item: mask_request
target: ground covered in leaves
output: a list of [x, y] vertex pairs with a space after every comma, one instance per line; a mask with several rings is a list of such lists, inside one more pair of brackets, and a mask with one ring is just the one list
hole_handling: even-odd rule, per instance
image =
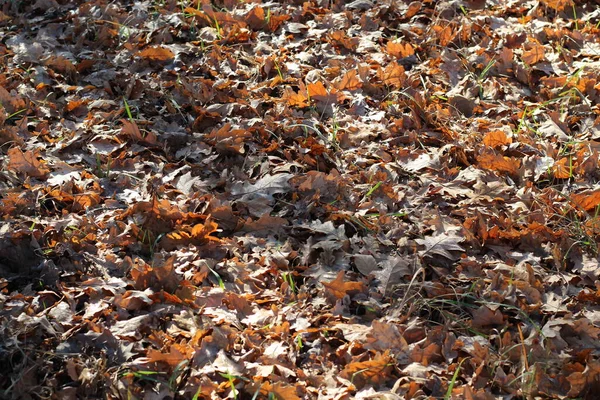
[[324, 0], [271, 2], [186, 0], [96, 1], [39, 0], [2, 2], [0, 17], [0, 159], [0, 398], [50, 399], [350, 399], [590, 397], [600, 389], [599, 179], [600, 123], [600, 9], [598, 2], [562, 0], [414, 1]]

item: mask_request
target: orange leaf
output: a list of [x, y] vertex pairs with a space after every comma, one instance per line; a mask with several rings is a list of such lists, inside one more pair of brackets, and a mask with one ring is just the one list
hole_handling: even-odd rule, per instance
[[252, 136], [249, 131], [242, 129], [232, 129], [231, 123], [227, 123], [219, 129], [215, 129], [205, 137], [209, 143], [214, 145], [217, 150], [221, 152], [232, 152], [241, 154], [245, 153], [244, 145], [247, 139], [248, 139]]
[[145, 143], [152, 145], [157, 143], [157, 139], [155, 134], [151, 132], [146, 132], [143, 135], [136, 122], [124, 119], [121, 120], [122, 124], [123, 124], [121, 132], [126, 135], [137, 141]]
[[215, 241], [219, 241], [219, 239], [215, 237], [210, 236], [210, 234], [217, 231], [218, 225], [212, 221], [208, 220], [203, 224], [197, 224], [192, 228], [191, 235], [194, 240], [200, 242]]
[[349, 363], [340, 374], [341, 377], [345, 379], [352, 380], [357, 387], [361, 387], [366, 384], [381, 385], [389, 378], [393, 370], [391, 363], [391, 358], [387, 350], [384, 354], [379, 353], [371, 360], [366, 361]]
[[408, 19], [413, 17], [415, 15], [420, 11], [422, 7], [422, 3], [418, 1], [414, 1], [409, 4], [409, 5], [405, 12], [404, 18]]
[[439, 42], [440, 45], [444, 47], [448, 45], [453, 39], [455, 35], [450, 25], [448, 25], [444, 27], [438, 26], [434, 26], [434, 28], [433, 28], [437, 35]]
[[324, 85], [319, 81], [314, 83], [309, 83], [307, 87], [307, 91], [310, 98], [313, 98], [319, 96], [325, 96], [329, 95]]
[[592, 191], [587, 191], [571, 195], [571, 200], [576, 206], [588, 211], [593, 209], [600, 205], [600, 189]]
[[64, 109], [66, 113], [67, 112], [71, 112], [79, 108], [81, 109], [85, 109], [85, 107], [88, 103], [90, 101], [86, 100], [79, 99], [75, 100], [72, 100], [68, 102]]
[[174, 343], [170, 348], [168, 353], [164, 353], [158, 350], [149, 349], [145, 361], [150, 362], [164, 362], [170, 366], [175, 367], [183, 361], [190, 358], [193, 354], [194, 350], [189, 346], [185, 344], [180, 344]]
[[335, 280], [328, 282], [323, 282], [323, 284], [330, 292], [336, 299], [342, 299], [346, 294], [350, 295], [358, 293], [364, 291], [365, 288], [363, 282], [344, 282], [344, 271], [340, 271], [337, 276]]
[[266, 25], [265, 13], [263, 8], [259, 6], [255, 6], [246, 14], [245, 21], [251, 29], [255, 30], [259, 30]]
[[540, 44], [537, 40], [531, 40], [523, 45], [523, 51], [522, 60], [525, 64], [529, 65], [533, 65], [541, 61], [545, 58], [545, 51], [544, 46]]
[[564, 9], [568, 7], [570, 8], [574, 5], [573, 0], [542, 0], [541, 2], [547, 6], [559, 12], [564, 10]]
[[393, 62], [388, 65], [383, 71], [380, 71], [380, 75], [382, 80], [385, 85], [396, 87], [401, 87], [406, 79], [406, 75], [405, 70], [403, 66], [397, 63]]
[[301, 400], [297, 393], [296, 387], [279, 382], [272, 384], [269, 382], [263, 382], [260, 387], [260, 393], [267, 398], [270, 394], [274, 394], [276, 399], [295, 400]]
[[318, 102], [325, 103], [329, 104], [336, 103], [338, 99], [337, 92], [328, 92], [324, 85], [320, 82], [315, 82], [317, 83], [312, 83], [308, 84], [307, 89], [308, 94], [309, 98], [313, 99]]
[[172, 60], [174, 57], [174, 53], [170, 50], [166, 48], [158, 46], [148, 47], [138, 53], [139, 56], [147, 60], [157, 62], [166, 62]]
[[553, 165], [553, 172], [555, 177], [559, 179], [570, 179], [573, 175], [573, 168], [568, 158], [564, 157]]
[[73, 203], [73, 211], [85, 210], [96, 205], [100, 204], [101, 198], [99, 194], [95, 193], [86, 193], [74, 196]]
[[281, 24], [291, 18], [291, 16], [286, 14], [282, 15], [271, 15], [271, 16], [268, 22], [268, 27], [270, 32], [274, 32], [278, 29]]
[[334, 43], [334, 44], [345, 48], [351, 51], [355, 50], [359, 43], [358, 38], [349, 37], [344, 31], [333, 31], [329, 36]]
[[483, 140], [483, 143], [488, 146], [495, 148], [501, 147], [508, 144], [512, 143], [512, 139], [507, 136], [503, 131], [497, 130], [499, 131], [492, 131], [487, 133]]
[[357, 70], [350, 70], [342, 77], [341, 81], [340, 81], [333, 85], [339, 90], [356, 90], [362, 87], [362, 82], [357, 76]]
[[29, 150], [24, 153], [17, 147], [14, 147], [8, 150], [8, 155], [9, 159], [8, 168], [20, 173], [36, 178], [44, 178], [49, 173], [49, 169], [41, 162], [37, 158], [37, 154]]
[[404, 43], [392, 41], [388, 41], [386, 48], [388, 54], [395, 57], [402, 58], [410, 56], [414, 54], [414, 49], [410, 43]]
[[518, 160], [511, 158], [492, 153], [485, 153], [478, 156], [477, 159], [479, 166], [485, 169], [495, 170], [495, 171], [508, 173], [512, 175], [517, 175], [519, 164]]
[[282, 98], [289, 106], [302, 108], [308, 106], [308, 97], [302, 90], [297, 93], [292, 89], [287, 86], [282, 97]]

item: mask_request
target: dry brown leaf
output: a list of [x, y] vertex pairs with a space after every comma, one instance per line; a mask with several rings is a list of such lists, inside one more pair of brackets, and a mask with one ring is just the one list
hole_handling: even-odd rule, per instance
[[395, 88], [399, 88], [403, 85], [406, 80], [406, 75], [404, 67], [398, 63], [392, 62], [385, 67], [385, 69], [379, 71], [380, 78], [384, 84]]
[[364, 291], [365, 287], [363, 282], [345, 282], [344, 279], [345, 274], [344, 271], [340, 271], [337, 275], [335, 280], [328, 282], [323, 282], [323, 284], [328, 291], [326, 293], [333, 295], [336, 299], [340, 299], [348, 295], [353, 295]]
[[577, 207], [586, 211], [589, 211], [594, 209], [600, 205], [600, 189], [597, 190], [580, 192], [581, 193], [572, 194], [570, 198], [571, 200]]
[[404, 18], [409, 19], [416, 15], [421, 9], [423, 4], [419, 1], [412, 1], [409, 5], [405, 12], [404, 17]]
[[333, 43], [346, 49], [352, 51], [354, 51], [358, 45], [359, 41], [358, 38], [350, 37], [343, 31], [333, 31], [329, 36]]
[[250, 10], [246, 15], [245, 21], [251, 29], [255, 30], [259, 30], [263, 28], [267, 25], [265, 18], [265, 13], [263, 8], [259, 4]]
[[163, 362], [172, 367], [175, 367], [181, 363], [182, 361], [191, 359], [194, 353], [194, 349], [186, 344], [179, 344], [175, 343], [170, 346], [168, 354], [158, 350], [150, 349], [148, 350], [147, 355], [144, 359], [145, 363], [150, 363]]
[[376, 353], [375, 357], [371, 360], [358, 362], [351, 362], [341, 371], [340, 376], [345, 379], [350, 380], [359, 388], [361, 388], [367, 384], [370, 384], [376, 386], [384, 384], [390, 377], [393, 370], [393, 363], [388, 350], [383, 353]]
[[333, 92], [329, 92], [325, 87], [322, 82], [319, 81], [314, 83], [309, 83], [307, 86], [307, 91], [309, 98], [321, 103], [331, 104], [335, 104], [338, 99], [337, 93]]
[[72, 79], [76, 76], [77, 70], [70, 60], [62, 56], [52, 56], [43, 62], [44, 64], [52, 69], [57, 72], [63, 74], [63, 75]]
[[18, 95], [14, 93], [10, 93], [2, 86], [0, 86], [0, 111], [3, 107], [9, 115], [19, 112], [25, 109], [26, 105], [25, 101]]
[[518, 160], [513, 158], [508, 157], [504, 157], [498, 154], [496, 154], [489, 152], [491, 153], [485, 153], [478, 156], [477, 157], [478, 164], [481, 168], [493, 170], [506, 173], [515, 176], [517, 175], [520, 164]]
[[39, 153], [29, 150], [24, 153], [17, 147], [11, 147], [8, 151], [9, 162], [7, 168], [16, 172], [22, 174], [36, 178], [45, 178], [50, 171], [45, 165], [45, 164], [38, 160]]
[[541, 0], [541, 3], [551, 8], [556, 11], [560, 12], [566, 9], [569, 9], [574, 6], [574, 4], [573, 0]]
[[130, 272], [131, 277], [134, 282], [134, 287], [139, 290], [144, 290], [148, 288], [152, 288], [156, 290], [164, 290], [170, 293], [174, 293], [177, 288], [178, 288], [182, 278], [175, 270], [174, 264], [176, 257], [172, 256], [160, 265], [151, 266], [141, 260], [137, 262]]
[[75, 195], [73, 198], [73, 211], [76, 212], [86, 210], [91, 207], [95, 206], [101, 203], [102, 199], [99, 193], [84, 193], [83, 194]]
[[414, 55], [414, 49], [410, 43], [406, 42], [406, 43], [394, 41], [389, 40], [387, 44], [386, 49], [387, 53], [392, 56], [399, 58], [410, 57], [408, 56]]
[[174, 57], [174, 53], [170, 50], [161, 46], [156, 46], [152, 47], [148, 47], [138, 53], [138, 55], [144, 59], [154, 62], [166, 62], [171, 61]]
[[217, 224], [211, 220], [207, 220], [204, 224], [197, 224], [192, 227], [185, 225], [179, 227], [176, 231], [170, 232], [163, 237], [160, 241], [161, 247], [168, 250], [172, 250], [180, 246], [186, 246], [190, 244], [201, 245], [212, 242], [218, 242], [221, 240], [216, 237], [209, 235], [217, 231]]
[[273, 383], [269, 382], [263, 382], [259, 384], [257, 382], [252, 386], [255, 393], [256, 391], [266, 398], [270, 398], [271, 395], [274, 395], [276, 400], [300, 400], [301, 398], [298, 394], [296, 387], [292, 385], [287, 385], [282, 382], [277, 382]]
[[482, 306], [472, 312], [473, 318], [473, 325], [477, 327], [485, 327], [502, 325], [504, 322], [504, 318], [502, 313], [499, 309], [493, 310], [483, 304]]
[[151, 132], [142, 133], [139, 127], [135, 121], [125, 120], [127, 119], [122, 119], [121, 121], [123, 125], [121, 132], [125, 135], [130, 137], [136, 141], [149, 144], [150, 145], [154, 145], [158, 142], [155, 134]]
[[455, 33], [450, 25], [446, 25], [445, 27], [439, 26], [434, 26], [434, 29], [437, 35], [437, 38], [441, 47], [449, 46], [447, 45], [455, 38], [453, 37], [457, 34]]
[[288, 105], [292, 107], [301, 107], [299, 108], [308, 107], [309, 103], [308, 93], [301, 91], [297, 93], [291, 88], [287, 87], [284, 92], [282, 99]]
[[572, 398], [581, 396], [583, 394], [595, 383], [597, 383], [600, 376], [600, 363], [594, 360], [587, 361], [584, 372], [572, 372], [567, 378], [568, 382], [570, 383], [571, 387], [567, 395]]
[[544, 60], [545, 56], [545, 51], [544, 46], [540, 44], [537, 40], [531, 40], [523, 45], [523, 52], [522, 59], [525, 64], [529, 65], [533, 65], [539, 62]]
[[245, 154], [244, 142], [252, 136], [249, 131], [242, 129], [232, 129], [231, 124], [227, 123], [220, 128], [212, 130], [206, 137], [207, 141], [211, 144], [215, 146], [215, 148], [223, 152], [232, 152], [241, 154]]
[[574, 167], [572, 164], [572, 159], [570, 158], [564, 157], [558, 161], [552, 166], [552, 170], [555, 178], [562, 179], [570, 179], [573, 175], [573, 171]]
[[356, 70], [351, 70], [345, 73], [340, 81], [333, 85], [339, 90], [356, 90], [362, 88], [362, 81], [358, 78]]
[[508, 145], [512, 143], [512, 139], [507, 136], [506, 133], [500, 130], [496, 130], [498, 131], [493, 131], [489, 132], [484, 136], [483, 143], [488, 146], [494, 148], [499, 148], [503, 146]]

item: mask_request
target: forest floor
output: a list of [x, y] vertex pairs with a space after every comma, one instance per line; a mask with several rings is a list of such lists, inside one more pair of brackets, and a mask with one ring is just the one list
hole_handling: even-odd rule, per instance
[[597, 0], [298, 1], [92, 0], [1, 1], [0, 24], [0, 399], [401, 399], [594, 398], [600, 388], [600, 185], [600, 82], [600, 7]]

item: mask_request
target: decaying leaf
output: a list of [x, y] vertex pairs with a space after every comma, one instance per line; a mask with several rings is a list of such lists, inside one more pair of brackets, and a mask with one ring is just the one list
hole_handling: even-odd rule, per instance
[[421, 254], [430, 256], [431, 257], [435, 255], [440, 255], [448, 259], [456, 259], [456, 253], [451, 253], [452, 251], [457, 252], [463, 252], [466, 250], [458, 243], [464, 242], [465, 238], [456, 234], [455, 232], [445, 232], [440, 234], [427, 237], [423, 239], [415, 239], [416, 242], [425, 247]]
[[600, 205], [600, 190], [593, 190], [591, 191], [585, 191], [578, 193], [571, 194], [570, 199], [575, 206], [584, 210], [589, 211], [594, 209]]
[[492, 131], [486, 134], [483, 139], [483, 143], [488, 146], [495, 148], [499, 148], [503, 146], [509, 145], [513, 141], [506, 134], [506, 133], [500, 130], [495, 130], [497, 131]]
[[36, 178], [45, 178], [50, 171], [45, 164], [38, 160], [39, 153], [29, 150], [23, 152], [17, 147], [13, 147], [8, 150], [9, 161], [7, 168], [19, 174]]
[[391, 358], [388, 351], [381, 353], [377, 353], [373, 359], [365, 361], [351, 362], [341, 371], [340, 376], [345, 379], [351, 380], [357, 387], [361, 388], [368, 384], [376, 386], [384, 384], [389, 378], [393, 370], [391, 363]]
[[150, 61], [157, 62], [164, 62], [172, 60], [174, 57], [174, 53], [167, 48], [160, 46], [151, 46], [153, 47], [148, 47], [143, 50], [139, 52], [139, 56]]
[[340, 299], [348, 295], [353, 295], [361, 292], [365, 290], [364, 282], [349, 282], [344, 280], [345, 276], [344, 271], [340, 271], [337, 275], [335, 280], [328, 282], [322, 282], [326, 289], [326, 293], [336, 299]]
[[70, 1], [3, 1], [0, 13], [0, 337], [0, 398], [262, 399], [593, 398], [600, 387], [598, 356], [600, 336], [600, 192], [599, 43], [597, 0], [297, 1]]

